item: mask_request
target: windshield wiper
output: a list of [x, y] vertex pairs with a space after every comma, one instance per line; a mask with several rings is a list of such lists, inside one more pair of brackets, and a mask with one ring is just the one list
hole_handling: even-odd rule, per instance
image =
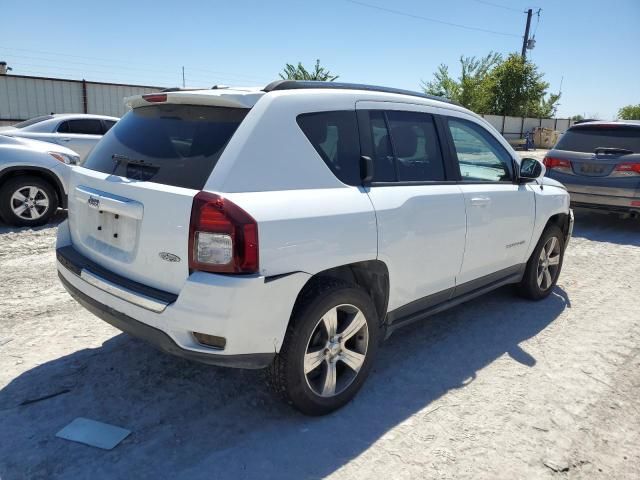
[[140, 159], [133, 159], [125, 155], [119, 154], [112, 154], [112, 160], [114, 161], [114, 165], [113, 169], [111, 173], [113, 175], [117, 169], [121, 164], [127, 165], [131, 164], [140, 166], [153, 168], [158, 166], [150, 162]]

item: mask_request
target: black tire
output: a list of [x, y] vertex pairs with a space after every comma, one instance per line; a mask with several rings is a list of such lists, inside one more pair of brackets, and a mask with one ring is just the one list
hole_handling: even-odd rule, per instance
[[[380, 342], [380, 325], [374, 304], [365, 291], [355, 285], [332, 279], [320, 279], [306, 287], [294, 308], [281, 350], [267, 371], [268, 381], [273, 389], [288, 403], [303, 413], [309, 415], [325, 415], [343, 406], [354, 397], [368, 376]], [[364, 360], [357, 373], [340, 360], [340, 355], [336, 356], [334, 372], [339, 371], [335, 378], [341, 379], [340, 375], [355, 376], [350, 383], [344, 382], [344, 389], [331, 396], [323, 396], [314, 391], [305, 371], [305, 355], [311, 343], [325, 326], [321, 319], [327, 312], [337, 307], [355, 306], [365, 316], [368, 338]], [[325, 359], [319, 363], [317, 368], [307, 374], [314, 376], [324, 385], [321, 375], [326, 377], [330, 363], [328, 349], [319, 348], [325, 352]], [[351, 320], [348, 312], [338, 310], [337, 333], [345, 330]], [[359, 334], [349, 337], [355, 341], [356, 336], [362, 342], [363, 335]]]
[[[561, 271], [564, 257], [565, 245], [565, 238], [561, 229], [555, 225], [548, 225], [540, 238], [537, 245], [527, 263], [526, 269], [522, 280], [519, 285], [519, 293], [524, 297], [533, 300], [540, 300], [547, 297], [551, 292], [556, 284]], [[552, 265], [547, 264], [549, 276], [551, 281], [544, 279], [545, 274], [542, 273], [543, 279], [541, 284], [538, 280], [541, 270], [544, 271], [544, 266], [541, 266], [541, 256], [543, 248], [548, 247], [552, 238], [556, 238], [559, 260], [556, 269], [551, 270]]]
[[[38, 226], [47, 223], [58, 207], [58, 198], [54, 187], [47, 181], [38, 177], [25, 175], [12, 178], [6, 181], [0, 188], [0, 215], [7, 224], [18, 226]], [[29, 186], [36, 187], [39, 191], [34, 201], [42, 202], [45, 197], [48, 203], [45, 209], [35, 205], [30, 210], [35, 210], [34, 218], [27, 218], [24, 216], [17, 215], [13, 208], [19, 203], [11, 198], [15, 193]]]

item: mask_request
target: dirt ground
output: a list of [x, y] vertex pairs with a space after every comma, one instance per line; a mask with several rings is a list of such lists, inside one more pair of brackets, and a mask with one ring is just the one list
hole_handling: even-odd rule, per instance
[[[14, 229], [0, 225], [0, 479], [169, 478], [267, 478], [404, 479], [427, 478], [640, 478], [640, 222], [577, 211], [575, 234], [569, 247], [559, 284], [549, 299], [536, 303], [517, 298], [508, 287], [395, 333], [382, 348], [373, 373], [354, 402], [325, 418], [308, 418], [297, 413], [271, 395], [260, 372], [210, 367], [167, 356], [107, 325], [77, 305], [57, 282], [54, 257], [56, 223], [36, 230]], [[55, 433], [79, 415], [131, 429], [132, 435], [110, 452], [55, 438]]]

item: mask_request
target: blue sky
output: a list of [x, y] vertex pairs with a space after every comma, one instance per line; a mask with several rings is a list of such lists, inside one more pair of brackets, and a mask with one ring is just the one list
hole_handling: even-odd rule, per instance
[[[215, 84], [260, 85], [276, 78], [286, 62], [312, 65], [317, 58], [343, 81], [378, 84], [417, 90], [422, 79], [429, 80], [438, 64], [445, 63], [457, 74], [459, 55], [482, 56], [493, 50], [504, 54], [520, 51], [527, 7], [543, 8], [538, 25], [535, 15], [532, 24], [537, 43], [530, 56], [543, 72], [553, 91], [558, 91], [563, 77], [559, 117], [578, 113], [612, 119], [621, 106], [640, 103], [640, 0], [581, 1], [539, 0], [448, 0], [444, 1], [408, 0], [357, 0], [296, 1], [292, 0], [170, 1], [157, 0], [92, 2], [73, 0], [61, 2], [24, 0], [19, 2], [3, 2], [0, 35], [0, 58], [15, 69], [12, 73], [168, 86], [176, 86], [182, 83], [181, 66], [185, 67], [187, 85], [208, 86]], [[500, 34], [460, 28], [415, 17], [425, 17], [496, 32]], [[381, 9], [391, 9], [409, 14], [402, 15]]]

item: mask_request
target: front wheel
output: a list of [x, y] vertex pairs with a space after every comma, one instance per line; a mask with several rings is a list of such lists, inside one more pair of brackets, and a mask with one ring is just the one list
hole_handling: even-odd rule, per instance
[[56, 211], [58, 207], [58, 201], [56, 193], [50, 183], [38, 177], [28, 176], [19, 176], [8, 180], [0, 189], [0, 215], [8, 224], [16, 226], [36, 226], [45, 224]]
[[375, 308], [369, 296], [357, 286], [331, 280], [318, 281], [303, 293], [294, 310], [281, 350], [270, 368], [269, 379], [272, 386], [286, 401], [302, 412], [309, 415], [324, 415], [341, 407], [354, 397], [367, 377], [378, 347], [380, 330]]
[[519, 290], [522, 296], [534, 300], [542, 299], [548, 296], [556, 284], [559, 277], [563, 262], [565, 241], [563, 233], [561, 229], [554, 225], [546, 227], [527, 264], [524, 276], [519, 286]]

